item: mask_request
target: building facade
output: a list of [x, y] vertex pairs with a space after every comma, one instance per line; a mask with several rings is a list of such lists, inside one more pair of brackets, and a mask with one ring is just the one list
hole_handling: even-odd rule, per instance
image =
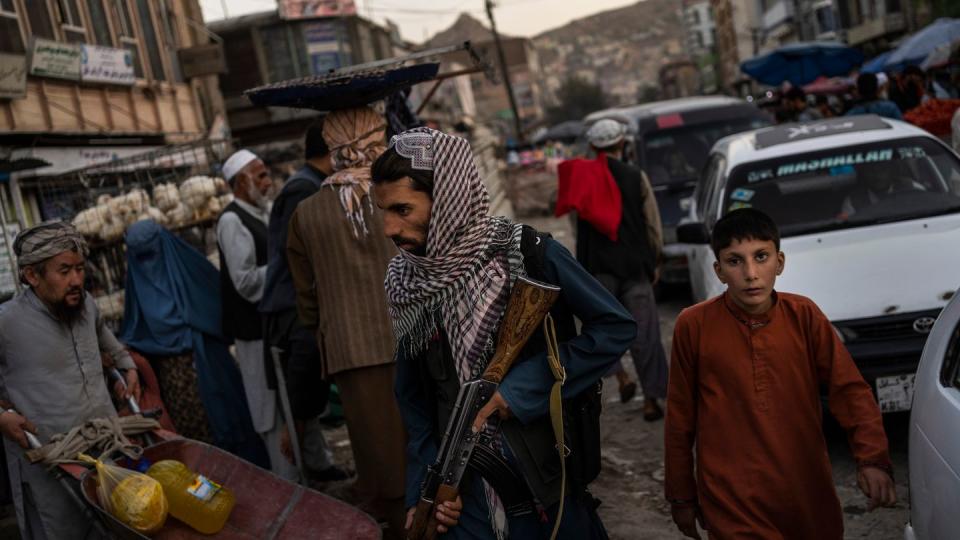
[[269, 83], [327, 73], [334, 69], [396, 56], [406, 50], [397, 33], [356, 15], [285, 19], [276, 10], [211, 22], [207, 27], [224, 40], [227, 72], [220, 76], [220, 86], [226, 106], [229, 123], [233, 134], [243, 146], [259, 146], [273, 142], [300, 139], [308, 124], [318, 116], [317, 111], [286, 108], [253, 106], [243, 94], [245, 90]]
[[683, 8], [683, 19], [686, 36], [685, 43], [687, 55], [699, 71], [699, 91], [706, 94], [714, 93], [718, 90], [716, 67], [717, 60], [716, 49], [716, 27], [712, 8], [708, 0], [685, 0]]
[[224, 108], [214, 74], [216, 61], [184, 64], [200, 58], [194, 53], [203, 48], [215, 61], [219, 51], [204, 28], [198, 0], [0, 0], [0, 158], [40, 158], [52, 165], [12, 174], [12, 197], [21, 223], [29, 224], [44, 218], [35, 201], [22, 195], [17, 182], [32, 176], [47, 176], [140, 153], [162, 146], [199, 140], [207, 136]]
[[[476, 122], [491, 126], [498, 136], [513, 137], [513, 114], [501, 71], [498, 57], [491, 31], [477, 20], [467, 14], [462, 14], [450, 27], [434, 36], [424, 44], [425, 48], [443, 47], [470, 41], [478, 56], [493, 66], [497, 76], [492, 78], [485, 73], [473, 73], [469, 78], [477, 115]], [[547, 73], [542, 69], [540, 56], [531, 39], [501, 35], [501, 42], [513, 92], [522, 125], [526, 128], [534, 126], [544, 118], [544, 86], [549, 83]], [[450, 56], [450, 60], [466, 66], [472, 64], [466, 51]]]
[[759, 20], [757, 0], [711, 0], [716, 26], [717, 63], [718, 85], [722, 93], [744, 96], [751, 92], [753, 82], [740, 71], [740, 62], [759, 54]]
[[932, 20], [929, 2], [909, 0], [838, 0], [838, 11], [846, 29], [845, 39], [848, 44], [863, 49], [866, 54], [875, 54], [892, 48], [894, 42], [903, 36], [919, 29]]

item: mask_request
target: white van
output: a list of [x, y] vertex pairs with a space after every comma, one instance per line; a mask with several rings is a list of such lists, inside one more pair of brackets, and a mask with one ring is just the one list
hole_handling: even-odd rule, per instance
[[713, 270], [714, 256], [708, 242], [712, 226], [725, 213], [740, 207], [755, 207], [769, 214], [779, 226], [787, 265], [775, 288], [811, 297], [830, 319], [868, 382], [874, 385], [883, 412], [909, 410], [917, 362], [937, 316], [960, 285], [960, 158], [947, 146], [928, 133], [906, 123], [868, 115], [765, 128], [724, 138], [713, 147], [686, 221], [678, 229], [678, 240], [689, 245], [690, 280], [695, 300], [701, 301], [724, 292]]

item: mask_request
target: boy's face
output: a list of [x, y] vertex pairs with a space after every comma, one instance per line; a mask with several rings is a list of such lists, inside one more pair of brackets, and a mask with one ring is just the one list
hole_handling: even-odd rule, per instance
[[741, 240], [734, 239], [730, 245], [720, 251], [714, 264], [714, 269], [720, 281], [727, 285], [727, 290], [734, 303], [746, 312], [752, 314], [762, 314], [769, 310], [772, 305], [772, 293], [776, 278], [783, 271], [785, 260], [784, 254], [776, 249], [774, 242], [770, 240], [745, 239]]

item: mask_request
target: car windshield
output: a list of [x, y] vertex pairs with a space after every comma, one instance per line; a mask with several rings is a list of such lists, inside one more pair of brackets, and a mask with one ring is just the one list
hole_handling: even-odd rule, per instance
[[642, 142], [644, 157], [644, 167], [653, 185], [696, 180], [715, 142], [728, 135], [765, 126], [769, 123], [759, 118], [750, 119], [732, 119], [720, 122], [694, 124], [681, 127], [657, 130], [644, 135]]
[[931, 139], [915, 137], [792, 155], [738, 166], [733, 171], [723, 195], [723, 213], [744, 207], [755, 207], [769, 214], [779, 225], [783, 236], [794, 235], [910, 219], [960, 211], [960, 163], [954, 154]]

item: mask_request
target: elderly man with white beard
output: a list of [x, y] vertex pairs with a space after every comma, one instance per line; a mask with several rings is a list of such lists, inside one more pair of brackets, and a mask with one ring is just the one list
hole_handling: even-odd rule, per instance
[[280, 434], [283, 427], [276, 401], [275, 392], [267, 387], [264, 360], [263, 324], [257, 306], [262, 296], [266, 279], [268, 224], [273, 181], [263, 161], [250, 151], [245, 149], [234, 152], [222, 166], [223, 175], [233, 191], [235, 198], [223, 211], [217, 223], [217, 236], [220, 258], [221, 299], [223, 332], [225, 336], [234, 340], [237, 359], [254, 428], [264, 440], [270, 459], [272, 471], [285, 479], [296, 480], [298, 473], [296, 468], [282, 456]]

